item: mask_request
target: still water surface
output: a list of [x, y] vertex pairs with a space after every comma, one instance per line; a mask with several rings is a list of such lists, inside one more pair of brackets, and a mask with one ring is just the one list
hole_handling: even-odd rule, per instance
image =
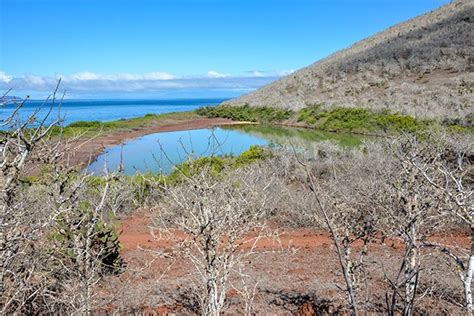
[[125, 174], [132, 175], [138, 171], [143, 173], [150, 172], [158, 172], [169, 173], [175, 164], [179, 164], [186, 160], [190, 155], [194, 157], [232, 155], [237, 155], [246, 150], [252, 145], [308, 148], [324, 140], [331, 140], [343, 146], [357, 146], [362, 140], [355, 136], [319, 132], [315, 130], [246, 125], [248, 126], [192, 130], [151, 134], [130, 141], [118, 146], [110, 147], [89, 166], [88, 170], [98, 175], [103, 173], [105, 166], [109, 170], [117, 170], [121, 164]]

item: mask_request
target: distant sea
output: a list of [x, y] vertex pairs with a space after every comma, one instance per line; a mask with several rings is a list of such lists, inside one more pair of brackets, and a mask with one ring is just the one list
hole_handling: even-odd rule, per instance
[[[59, 114], [63, 119], [65, 125], [78, 121], [101, 121], [103, 122], [122, 119], [127, 119], [144, 116], [149, 113], [159, 114], [163, 113], [176, 112], [191, 111], [203, 106], [214, 106], [226, 100], [227, 99], [170, 99], [168, 100], [64, 100], [61, 107]], [[49, 109], [49, 103], [44, 105], [44, 101], [28, 100], [19, 112], [20, 117], [24, 119], [39, 109], [38, 119], [43, 118]], [[0, 120], [4, 120], [15, 108], [15, 104], [10, 104], [0, 107]], [[50, 119], [55, 119], [58, 115], [58, 109], [57, 105], [54, 109]]]

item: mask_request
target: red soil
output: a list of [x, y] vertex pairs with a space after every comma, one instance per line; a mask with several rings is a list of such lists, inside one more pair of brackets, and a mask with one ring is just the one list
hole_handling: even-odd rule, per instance
[[[123, 253], [137, 249], [157, 249], [169, 247], [172, 243], [169, 239], [159, 237], [161, 233], [152, 227], [152, 222], [149, 214], [144, 211], [139, 211], [129, 216], [122, 221], [120, 240]], [[256, 249], [261, 250], [276, 250], [287, 249], [291, 247], [311, 249], [309, 248], [328, 247], [332, 242], [328, 233], [324, 232], [313, 231], [306, 229], [300, 229], [291, 231], [282, 231], [278, 236], [278, 241], [270, 238], [263, 238], [257, 242]], [[184, 234], [174, 233], [180, 235], [179, 237], [183, 238]], [[251, 245], [243, 245], [248, 247]], [[252, 235], [247, 238], [252, 238]]]
[[[174, 243], [164, 236], [160, 236], [160, 231], [154, 228], [152, 223], [151, 214], [145, 211], [138, 211], [124, 219], [121, 223], [121, 231], [120, 240], [123, 252], [138, 249], [157, 249], [169, 247]], [[259, 240], [254, 247], [259, 250], [278, 250], [292, 248], [312, 249], [322, 247], [326, 248], [332, 246], [333, 242], [328, 232], [308, 229], [300, 229], [284, 230], [280, 229], [276, 231], [278, 236], [277, 240], [272, 238], [266, 237]], [[429, 237], [429, 241], [446, 245], [467, 248], [470, 244], [468, 232], [460, 232], [458, 231]], [[389, 240], [385, 239], [384, 243], [394, 249], [399, 249], [404, 246], [397, 240]], [[184, 234], [176, 231], [174, 237], [184, 238]], [[244, 244], [244, 248], [251, 246]], [[255, 236], [247, 236], [250, 239]]]
[[[286, 229], [280, 228], [280, 243], [268, 238], [260, 240], [257, 244], [257, 254], [247, 258], [246, 262], [242, 265], [248, 286], [258, 288], [254, 303], [254, 307], [258, 314], [286, 315], [290, 314], [313, 315], [331, 311], [337, 314], [337, 308], [343, 304], [343, 297], [337, 286], [343, 285], [341, 275], [331, 238], [328, 233], [306, 229]], [[123, 274], [105, 281], [100, 287], [102, 293], [108, 293], [112, 306], [126, 309], [132, 306], [151, 315], [163, 315], [168, 313], [187, 314], [192, 313], [193, 297], [190, 290], [198, 277], [192, 265], [187, 261], [167, 256], [172, 248], [173, 241], [165, 238], [159, 238], [159, 232], [155, 230], [153, 234], [151, 215], [146, 211], [140, 210], [122, 220], [120, 241], [123, 247], [121, 253], [127, 265]], [[371, 276], [373, 285], [370, 289], [370, 295], [376, 296], [382, 293], [381, 288], [387, 285], [381, 280], [386, 268], [398, 269], [403, 248], [399, 242], [391, 242], [386, 240], [384, 248], [377, 243], [371, 245], [368, 260], [375, 263]], [[463, 248], [468, 248], [469, 236], [463, 233], [454, 233], [432, 237], [431, 241], [455, 244]], [[231, 289], [228, 294], [229, 310], [231, 314], [242, 314], [244, 301], [235, 289]], [[455, 276], [448, 270], [440, 273], [450, 285], [456, 285]], [[241, 278], [235, 276], [230, 280], [238, 289], [241, 284]], [[438, 308], [447, 308], [445, 303], [434, 301], [429, 304]], [[178, 232], [173, 236], [183, 238], [185, 234]], [[433, 258], [441, 255], [435, 254]]]

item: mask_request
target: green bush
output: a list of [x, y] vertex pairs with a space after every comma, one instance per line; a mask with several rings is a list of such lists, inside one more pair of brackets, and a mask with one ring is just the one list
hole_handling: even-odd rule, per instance
[[463, 133], [467, 132], [470, 133], [474, 133], [474, 113], [470, 113], [472, 114], [469, 114], [463, 118], [447, 118], [443, 120], [442, 124], [447, 127], [450, 132], [457, 133]]
[[123, 265], [123, 261], [120, 255], [120, 245], [117, 232], [114, 226], [96, 218], [91, 210], [91, 205], [87, 202], [81, 202], [74, 215], [69, 214], [67, 217], [63, 216], [57, 216], [54, 229], [49, 233], [49, 239], [53, 244], [53, 248], [56, 256], [60, 256], [65, 259], [69, 259], [72, 264], [81, 264], [75, 261], [82, 255], [76, 252], [83, 250], [78, 248], [78, 243], [85, 244], [90, 225], [94, 225], [91, 246], [92, 256], [97, 259], [97, 263], [100, 264], [99, 274], [101, 275], [120, 272]]
[[231, 157], [224, 157], [212, 156], [210, 157], [203, 157], [191, 160], [183, 163], [175, 167], [175, 168], [166, 179], [168, 184], [174, 184], [180, 182], [183, 176], [189, 177], [202, 171], [207, 168], [211, 175], [216, 176], [222, 172], [226, 167], [232, 164]]
[[213, 176], [218, 176], [226, 169], [233, 169], [240, 168], [271, 157], [271, 152], [259, 146], [254, 145], [237, 156], [218, 156], [202, 157], [185, 162], [175, 167], [175, 168], [168, 176], [164, 176], [162, 181], [167, 183], [169, 185], [174, 185], [182, 181], [183, 177], [188, 177], [201, 172], [206, 169]]
[[277, 122], [281, 122], [290, 118], [292, 114], [292, 111], [285, 109], [266, 107], [252, 107], [246, 104], [242, 106], [234, 106], [222, 105], [215, 107], [210, 107], [210, 106], [197, 109], [196, 112], [198, 115], [210, 117], [217, 117], [226, 118], [238, 121], [259, 122], [266, 123]]
[[335, 108], [327, 110], [320, 110], [320, 106], [314, 106], [303, 109], [299, 112], [298, 121], [302, 121], [315, 128], [330, 131], [357, 132], [362, 133], [383, 131], [386, 132], [415, 132], [423, 130], [428, 126], [427, 122], [415, 119], [416, 118], [398, 113], [393, 113], [387, 110], [381, 111], [373, 111], [368, 109], [358, 108]]
[[321, 105], [317, 105], [309, 106], [300, 110], [298, 114], [298, 119], [297, 117], [298, 122], [305, 122], [308, 124], [315, 124], [316, 122], [316, 115], [321, 112]]
[[[410, 116], [397, 113], [393, 113], [387, 110], [377, 111], [361, 108], [335, 108], [324, 110], [321, 104], [317, 104], [305, 108], [297, 112], [296, 116], [297, 122], [303, 122], [314, 128], [327, 131], [348, 132], [365, 133], [378, 132], [382, 131], [387, 133], [398, 132], [414, 132], [422, 130], [428, 126], [429, 122], [418, 120]], [[236, 106], [221, 105], [216, 107], [205, 107], [195, 110], [197, 114], [209, 117], [220, 117], [234, 120], [264, 123], [270, 123], [281, 122], [290, 119], [295, 113], [289, 110], [269, 107], [252, 107], [248, 105]]]
[[259, 146], [253, 145], [247, 150], [243, 152], [237, 157], [236, 156], [235, 161], [237, 166], [242, 166], [246, 165], [262, 160], [264, 160], [271, 157], [271, 151], [265, 149]]

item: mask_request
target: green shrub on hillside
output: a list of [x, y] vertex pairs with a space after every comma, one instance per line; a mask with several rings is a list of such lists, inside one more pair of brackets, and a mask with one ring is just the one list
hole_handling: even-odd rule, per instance
[[285, 121], [295, 116], [298, 122], [303, 122], [310, 126], [319, 130], [345, 132], [368, 133], [373, 133], [382, 131], [387, 133], [396, 132], [415, 132], [425, 129], [429, 124], [436, 125], [432, 122], [422, 121], [410, 116], [397, 113], [393, 113], [388, 110], [380, 111], [374, 111], [369, 109], [359, 108], [336, 108], [324, 110], [321, 104], [317, 104], [303, 109], [295, 113], [290, 110], [268, 107], [252, 107], [248, 105], [238, 106], [231, 106], [223, 105], [215, 107], [206, 107], [196, 110], [196, 113], [203, 116], [228, 118], [233, 120], [266, 123], [272, 123]]
[[443, 125], [447, 127], [449, 131], [456, 133], [462, 133], [467, 132], [474, 133], [474, 113], [472, 113], [463, 118], [447, 118], [442, 121]]
[[327, 110], [320, 110], [320, 106], [314, 106], [303, 109], [299, 112], [298, 121], [306, 123], [314, 128], [331, 131], [357, 132], [362, 133], [383, 131], [384, 132], [415, 132], [423, 130], [428, 126], [427, 122], [415, 119], [416, 118], [398, 113], [392, 113], [388, 110], [382, 111], [373, 111], [368, 109], [358, 108], [335, 108]]
[[212, 117], [217, 117], [226, 118], [238, 121], [259, 122], [264, 122], [268, 123], [273, 122], [280, 122], [289, 119], [292, 114], [291, 110], [277, 108], [265, 107], [252, 107], [248, 105], [238, 106], [232, 106], [223, 105], [215, 107], [210, 107], [210, 106], [197, 109], [196, 113], [203, 116]]
[[298, 112], [298, 121], [300, 122], [304, 122], [308, 124], [315, 124], [316, 122], [316, 115], [321, 112], [321, 105], [319, 104], [317, 105], [309, 106], [305, 108], [304, 108]]

